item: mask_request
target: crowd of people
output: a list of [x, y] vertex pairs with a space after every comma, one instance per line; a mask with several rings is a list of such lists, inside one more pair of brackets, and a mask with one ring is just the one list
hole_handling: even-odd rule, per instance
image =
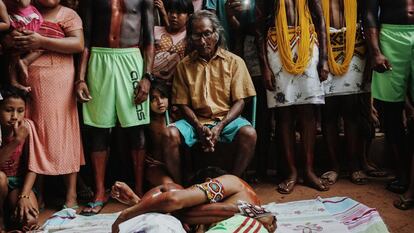
[[[396, 178], [387, 184], [387, 190], [402, 194], [394, 203], [394, 207], [405, 210], [414, 207], [414, 159], [411, 168], [407, 165], [413, 151], [408, 145], [409, 135], [414, 129], [413, 85], [414, 63], [414, 2], [410, 0], [280, 0], [276, 1], [244, 0], [0, 0], [1, 83], [0, 118], [1, 132], [0, 165], [0, 230], [5, 232], [6, 224], [27, 230], [36, 228], [39, 210], [43, 205], [42, 176], [63, 176], [66, 192], [63, 208], [79, 209], [77, 197], [78, 172], [85, 163], [80, 127], [85, 126], [94, 183], [93, 198], [79, 213], [90, 216], [100, 212], [110, 196], [105, 190], [105, 178], [113, 128], [120, 127], [127, 141], [134, 174], [134, 189], [119, 181], [113, 186], [111, 196], [128, 205], [113, 225], [113, 232], [119, 232], [119, 224], [149, 212], [173, 213], [187, 228], [197, 224], [199, 232], [220, 232], [217, 228], [237, 229], [252, 218], [252, 232], [274, 232], [277, 220], [262, 207], [252, 188], [241, 179], [254, 157], [266, 151], [266, 132], [274, 128], [282, 153], [273, 156], [282, 158], [287, 173], [276, 189], [282, 194], [290, 194], [301, 177], [307, 185], [323, 192], [335, 184], [343, 168], [348, 167], [350, 181], [356, 184], [366, 184], [369, 176], [384, 176], [388, 175], [369, 160], [369, 149], [377, 128], [383, 129], [391, 158], [395, 163]], [[203, 153], [216, 153], [218, 144], [232, 144], [232, 162], [228, 172], [210, 168], [195, 172], [184, 167], [188, 153], [196, 160], [195, 146]], [[329, 160], [329, 168], [314, 166], [315, 141], [320, 126]], [[246, 106], [255, 106], [252, 119], [245, 118]], [[340, 164], [341, 147], [345, 149], [346, 164]], [[344, 133], [344, 147], [340, 145], [340, 132]], [[295, 151], [298, 138], [302, 149]], [[303, 167], [296, 164], [300, 161], [305, 161]]]

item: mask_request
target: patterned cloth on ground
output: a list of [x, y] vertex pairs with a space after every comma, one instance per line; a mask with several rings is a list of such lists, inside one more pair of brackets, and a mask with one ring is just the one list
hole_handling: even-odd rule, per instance
[[[333, 232], [338, 233], [385, 233], [389, 232], [381, 217], [376, 209], [368, 207], [361, 203], [346, 197], [319, 198], [317, 199], [283, 203], [279, 204], [271, 203], [263, 206], [277, 217], [277, 233], [289, 233], [308, 232], [329, 233]], [[119, 213], [109, 214], [100, 214], [90, 217], [75, 215], [74, 209], [66, 209], [55, 213], [42, 227], [44, 233], [51, 232], [65, 233], [84, 232], [111, 232], [111, 226], [117, 217]], [[140, 216], [129, 221], [126, 225], [121, 224], [121, 232], [131, 232], [126, 230], [133, 229], [135, 233], [143, 230], [138, 227], [153, 222], [157, 223], [162, 222], [165, 227], [170, 227], [177, 226], [176, 231], [160, 231], [163, 232], [181, 232], [182, 226], [177, 224], [176, 219], [164, 220], [170, 217], [160, 216], [163, 220], [158, 220], [158, 214], [153, 213]]]

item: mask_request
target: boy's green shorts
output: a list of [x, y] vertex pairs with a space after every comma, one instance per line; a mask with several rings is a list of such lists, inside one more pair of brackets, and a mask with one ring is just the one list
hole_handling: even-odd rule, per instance
[[404, 102], [408, 91], [411, 92], [412, 97], [414, 94], [413, 80], [414, 74], [414, 25], [400, 25], [382, 24], [379, 38], [381, 51], [391, 64], [392, 69], [383, 73], [374, 72], [372, 82], [372, 94], [373, 98], [389, 102]]
[[143, 60], [139, 48], [102, 48], [92, 47], [88, 68], [87, 83], [92, 99], [83, 105], [83, 110], [84, 124], [100, 128], [109, 128], [114, 127], [118, 118], [122, 127], [129, 127], [147, 124], [150, 122], [149, 108], [149, 99], [137, 106], [134, 102], [134, 89], [141, 79], [143, 71]]

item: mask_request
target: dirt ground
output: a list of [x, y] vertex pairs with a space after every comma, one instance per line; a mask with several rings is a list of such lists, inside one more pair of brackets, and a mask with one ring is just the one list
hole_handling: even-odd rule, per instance
[[[391, 233], [414, 233], [414, 209], [406, 211], [399, 210], [393, 207], [393, 201], [399, 196], [384, 189], [385, 183], [383, 180], [372, 180], [368, 185], [355, 185], [345, 179], [340, 179], [328, 192], [320, 192], [310, 188], [298, 184], [292, 194], [286, 195], [279, 194], [275, 189], [275, 184], [268, 183], [264, 183], [253, 185], [256, 191], [259, 195], [263, 203], [275, 202], [280, 203], [299, 200], [312, 199], [319, 196], [324, 197], [343, 196], [347, 196], [367, 205], [367, 206], [376, 208], [384, 220]], [[112, 199], [104, 208], [102, 213], [108, 213], [122, 210], [125, 207]], [[41, 224], [57, 210], [48, 208], [41, 213], [40, 218]]]

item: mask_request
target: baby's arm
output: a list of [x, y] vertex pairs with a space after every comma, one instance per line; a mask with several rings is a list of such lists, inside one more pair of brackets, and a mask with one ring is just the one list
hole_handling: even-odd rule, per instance
[[29, 133], [29, 128], [25, 122], [21, 122], [20, 124], [16, 122], [13, 129], [13, 140], [0, 148], [0, 164], [6, 161], [15, 151], [18, 146], [25, 141]]
[[9, 17], [5, 4], [0, 0], [0, 32], [4, 32], [8, 30], [10, 27], [10, 22]]

